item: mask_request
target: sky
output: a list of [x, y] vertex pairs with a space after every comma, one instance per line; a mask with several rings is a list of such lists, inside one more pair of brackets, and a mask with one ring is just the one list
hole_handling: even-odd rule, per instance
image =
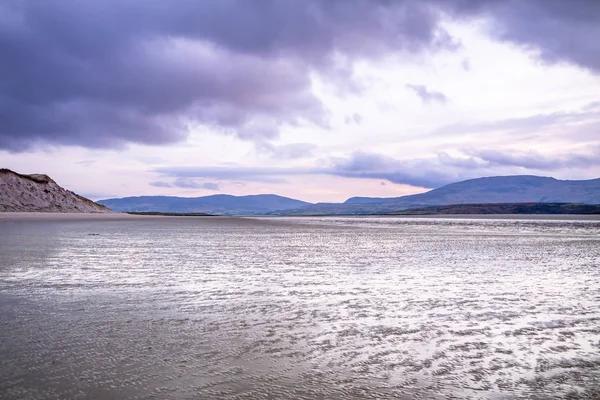
[[46, 173], [66, 188], [93, 199], [143, 195], [201, 196], [222, 193], [238, 195], [272, 193], [312, 202], [338, 202], [354, 196], [394, 197], [421, 192], [456, 181], [486, 176], [527, 174], [567, 179], [600, 178], [600, 39], [600, 0], [167, 0], [14, 0], [0, 2], [0, 166], [22, 173]]

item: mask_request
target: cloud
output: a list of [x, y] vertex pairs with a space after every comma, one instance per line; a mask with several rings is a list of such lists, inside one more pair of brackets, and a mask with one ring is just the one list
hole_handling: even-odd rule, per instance
[[[545, 63], [567, 62], [600, 73], [600, 2], [593, 0], [488, 0], [476, 1], [454, 0], [262, 0], [259, 5], [243, 0], [170, 1], [166, 0], [92, 0], [84, 1], [56, 0], [52, 1], [22, 0], [1, 2], [0, 7], [0, 149], [26, 151], [39, 144], [76, 145], [94, 148], [118, 148], [130, 143], [161, 145], [185, 140], [191, 128], [200, 125], [247, 140], [258, 141], [276, 138], [281, 126], [304, 124], [328, 126], [328, 110], [312, 92], [311, 77], [315, 73], [342, 88], [357, 86], [352, 79], [352, 63], [357, 60], [374, 59], [390, 53], [414, 53], [457, 49], [458, 43], [443, 28], [444, 18], [484, 21], [490, 35], [498, 40], [513, 43], [535, 54]], [[445, 102], [445, 95], [413, 84], [412, 89], [425, 101]]]
[[582, 108], [583, 111], [600, 111], [600, 101], [595, 101], [589, 103]]
[[438, 187], [453, 181], [454, 177], [445, 170], [438, 168], [438, 161], [434, 158], [430, 158], [401, 160], [377, 153], [360, 152], [356, 152], [347, 157], [332, 159], [331, 164], [323, 172], [327, 174], [351, 178], [368, 179], [384, 179], [390, 182], [428, 188]]
[[495, 132], [518, 134], [524, 133], [529, 135], [534, 134], [540, 134], [544, 130], [559, 127], [561, 131], [568, 131], [570, 135], [580, 129], [584, 128], [589, 124], [595, 124], [600, 122], [600, 109], [597, 108], [596, 103], [591, 103], [575, 111], [563, 111], [550, 113], [530, 115], [525, 117], [509, 118], [485, 121], [469, 121], [443, 126], [433, 131], [431, 135], [447, 135]]
[[438, 102], [436, 103], [444, 104], [448, 102], [448, 98], [442, 93], [437, 91], [429, 90], [426, 86], [422, 85], [407, 84], [406, 88], [416, 93], [419, 98], [426, 104], [433, 103]]
[[160, 164], [165, 162], [166, 160], [160, 157], [150, 156], [140, 156], [135, 158], [138, 161], [144, 164], [150, 164], [148, 165], [156, 164]]
[[276, 146], [266, 142], [258, 144], [259, 151], [270, 154], [272, 158], [279, 159], [295, 159], [308, 158], [314, 156], [314, 151], [318, 148], [315, 144], [307, 143], [294, 143]]
[[434, 157], [401, 160], [375, 153], [356, 152], [347, 157], [335, 160], [329, 167], [318, 172], [333, 175], [356, 178], [383, 179], [394, 183], [411, 185], [420, 187], [433, 188], [457, 181], [485, 176], [525, 174], [536, 174], [564, 169], [586, 170], [592, 167], [600, 166], [600, 142], [585, 151], [572, 150], [568, 153], [547, 155], [532, 150], [528, 151], [519, 151], [512, 149], [498, 150], [474, 149], [464, 150], [459, 155], [453, 156], [441, 151]]
[[152, 186], [162, 188], [169, 188], [173, 186], [170, 183], [162, 181], [156, 181], [154, 182], [150, 182], [149, 185]]
[[500, 150], [464, 150], [456, 155], [441, 152], [431, 157], [408, 159], [399, 159], [376, 153], [356, 152], [344, 157], [339, 157], [321, 161], [317, 166], [301, 168], [255, 167], [232, 166], [218, 167], [170, 167], [156, 168], [154, 172], [179, 179], [201, 178], [206, 179], [213, 178], [233, 181], [237, 180], [267, 182], [280, 182], [281, 177], [304, 175], [327, 175], [361, 179], [377, 179], [399, 184], [405, 184], [418, 187], [431, 188], [439, 187], [453, 182], [485, 176], [511, 175], [528, 173], [535, 174], [545, 171], [553, 171], [564, 168], [584, 169], [600, 165], [600, 144], [585, 152], [572, 152], [564, 154], [545, 155], [533, 151], [521, 152], [510, 149]]
[[188, 178], [178, 178], [171, 183], [164, 181], [159, 181], [151, 182], [148, 184], [155, 187], [164, 188], [173, 188], [173, 187], [189, 189], [191, 188], [196, 189], [204, 189], [217, 191], [220, 190], [220, 184], [213, 182], [198, 182], [192, 179]]
[[436, 2], [454, 15], [464, 18], [477, 17], [487, 20], [487, 29], [490, 35], [499, 40], [514, 43], [534, 53], [541, 60], [548, 63], [565, 62], [580, 66], [596, 73], [600, 72], [600, 42], [595, 38], [600, 37], [600, 3], [595, 0], [526, 0], [513, 0], [501, 1], [493, 0], [473, 1], [453, 0], [444, 5], [444, 1], [439, 0]]
[[436, 187], [453, 181], [455, 177], [442, 168], [437, 168], [436, 159], [397, 160], [380, 154], [356, 152], [347, 157], [335, 158], [321, 161], [318, 166], [299, 168], [226, 166], [222, 167], [163, 167], [152, 170], [163, 175], [180, 179], [194, 178], [281, 183], [285, 182], [284, 178], [288, 176], [311, 175], [328, 175], [364, 179], [383, 179], [395, 183], [407, 184], [422, 187]]
[[210, 182], [206, 182], [202, 184], [204, 189], [217, 191], [220, 190], [220, 186], [218, 183]]
[[85, 167], [87, 167], [97, 163], [97, 161], [95, 160], [81, 160], [74, 163], [81, 165]]
[[339, 63], [340, 55], [348, 62], [357, 59], [378, 57], [389, 52], [416, 52], [431, 48], [452, 48], [453, 40], [437, 23], [438, 15], [432, 10], [412, 1], [376, 1], [270, 0], [261, 1], [260, 6], [246, 1], [207, 0], [203, 1], [132, 0], [127, 2], [112, 0], [90, 0], [85, 2], [25, 0], [0, 4], [0, 52], [3, 58], [0, 68], [0, 148], [21, 152], [41, 143], [106, 148], [117, 148], [131, 142], [155, 145], [173, 143], [185, 139], [191, 126], [202, 125], [248, 140], [262, 140], [276, 137], [280, 126], [304, 123], [326, 126], [327, 110], [311, 91], [311, 73], [316, 72], [340, 83], [349, 82], [352, 69]]
[[173, 182], [172, 186], [182, 188], [192, 188], [196, 189], [201, 188], [203, 187], [202, 183], [199, 183], [194, 180], [186, 178], [178, 178]]
[[346, 124], [348, 125], [352, 124], [361, 125], [363, 118], [360, 114], [356, 113], [354, 113], [351, 115], [346, 116], [345, 121]]
[[175, 187], [189, 189], [200, 189], [215, 190], [219, 190], [221, 186], [217, 183], [211, 182], [199, 182], [193, 179], [187, 178], [178, 178], [172, 183], [172, 187]]
[[229, 166], [214, 167], [210, 166], [206, 167], [161, 167], [152, 170], [155, 172], [165, 176], [179, 178], [198, 178], [250, 182], [281, 183], [287, 182], [281, 176], [292, 175], [299, 175], [305, 173], [310, 173], [312, 169], [293, 169], [266, 167], [246, 167], [233, 165]]
[[584, 169], [600, 165], [600, 145], [586, 153], [579, 153], [571, 152], [567, 154], [560, 154], [552, 156], [547, 156], [532, 150], [528, 151], [508, 150], [503, 151], [493, 150], [472, 150], [467, 152], [490, 166], [511, 166], [534, 170], [553, 171], [563, 169]]
[[594, 122], [583, 123], [569, 129], [562, 130], [562, 135], [570, 140], [576, 140], [580, 142], [592, 142], [597, 141], [600, 136], [600, 119]]
[[467, 72], [470, 71], [471, 71], [472, 68], [471, 63], [469, 59], [464, 59], [460, 64], [462, 69]]

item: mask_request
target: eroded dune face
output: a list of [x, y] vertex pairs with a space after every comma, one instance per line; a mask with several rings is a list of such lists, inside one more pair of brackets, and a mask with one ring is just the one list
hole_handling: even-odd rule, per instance
[[0, 169], [0, 212], [66, 212], [89, 213], [101, 213], [112, 212], [108, 208], [76, 194], [61, 187], [47, 175], [22, 175], [6, 169]]

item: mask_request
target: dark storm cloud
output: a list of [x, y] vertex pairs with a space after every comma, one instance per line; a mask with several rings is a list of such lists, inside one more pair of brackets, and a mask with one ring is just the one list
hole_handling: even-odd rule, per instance
[[336, 61], [335, 54], [342, 54], [350, 61], [363, 57], [374, 57], [392, 51], [418, 51], [425, 48], [453, 46], [451, 38], [436, 25], [437, 13], [412, 1], [320, 0], [265, 0], [260, 2], [209, 0], [202, 1], [130, 0], [51, 1], [23, 0], [1, 3], [0, 9], [0, 148], [16, 151], [25, 150], [38, 143], [67, 144], [91, 147], [119, 147], [126, 143], [164, 144], [184, 140], [190, 127], [201, 124], [250, 140], [262, 140], [276, 137], [279, 125], [305, 123], [326, 125], [326, 109], [310, 91], [310, 73], [315, 70], [343, 82], [350, 69]]
[[484, 19], [492, 37], [519, 45], [536, 53], [545, 62], [568, 62], [600, 73], [600, 2], [593, 0], [481, 0], [396, 0], [264, 0], [257, 2], [238, 0], [128, 0], [49, 1], [16, 0], [0, 2], [0, 148], [21, 151], [43, 143], [115, 148], [130, 142], [158, 145], [184, 140], [191, 126], [201, 125], [249, 140], [264, 140], [276, 137], [280, 126], [306, 123], [327, 126], [327, 110], [311, 92], [310, 74], [315, 71], [342, 87], [353, 88], [351, 63], [357, 59], [377, 57], [388, 53], [457, 48], [457, 44], [438, 23], [444, 15], [459, 19]]
[[443, 93], [436, 91], [428, 89], [425, 85], [406, 84], [406, 88], [412, 91], [425, 103], [432, 103], [437, 102], [443, 104], [447, 103], [448, 99]]
[[459, 18], [474, 16], [483, 17], [489, 21], [488, 30], [491, 36], [499, 40], [511, 42], [533, 52], [543, 61], [549, 63], [566, 62], [583, 67], [597, 73], [600, 72], [600, 43], [597, 39], [600, 35], [600, 1], [593, 0], [452, 0], [447, 2], [438, 0], [440, 5]]

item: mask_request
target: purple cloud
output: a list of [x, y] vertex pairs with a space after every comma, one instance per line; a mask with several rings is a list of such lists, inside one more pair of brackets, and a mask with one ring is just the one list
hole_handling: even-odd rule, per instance
[[316, 145], [309, 143], [294, 143], [276, 146], [269, 143], [264, 142], [258, 144], [259, 151], [270, 154], [272, 158], [279, 159], [299, 159], [312, 157], [317, 147]]
[[531, 136], [543, 136], [546, 129], [554, 129], [559, 126], [561, 131], [571, 137], [576, 136], [579, 131], [584, 132], [591, 129], [591, 132], [587, 135], [589, 139], [598, 139], [598, 125], [600, 122], [600, 108], [597, 107], [597, 102], [592, 102], [576, 111], [564, 111], [542, 114], [537, 114], [524, 117], [509, 118], [485, 121], [467, 121], [455, 124], [443, 126], [434, 130], [431, 134], [432, 136], [441, 135], [451, 135], [480, 134], [490, 132], [499, 132], [511, 134], [512, 139], [520, 135]]
[[486, 164], [492, 166], [511, 166], [534, 170], [552, 171], [562, 169], [572, 169], [579, 168], [584, 169], [600, 165], [600, 145], [588, 153], [575, 153], [561, 154], [550, 157], [532, 150], [527, 151], [511, 150], [506, 151], [490, 150], [472, 150], [467, 153], [479, 159]]
[[427, 104], [432, 103], [436, 103], [444, 104], [448, 102], [448, 98], [444, 94], [440, 92], [428, 89], [426, 86], [422, 85], [407, 84], [406, 88], [414, 92], [423, 102]]
[[180, 179], [200, 178], [207, 179], [213, 178], [225, 180], [236, 181], [280, 182], [282, 177], [298, 175], [327, 175], [361, 179], [377, 179], [399, 184], [406, 184], [419, 187], [433, 188], [457, 181], [485, 176], [510, 175], [528, 172], [552, 171], [563, 168], [576, 168], [583, 169], [600, 165], [600, 145], [587, 152], [572, 152], [567, 154], [545, 155], [532, 151], [522, 152], [511, 150], [498, 151], [494, 150], [465, 150], [461, 156], [452, 156], [442, 151], [433, 157], [410, 159], [399, 159], [376, 153], [356, 152], [344, 157], [323, 160], [318, 167], [292, 168], [265, 167], [259, 168], [238, 166], [216, 167], [163, 167], [152, 170], [163, 175]]
[[204, 189], [217, 191], [220, 190], [220, 184], [213, 182], [198, 182], [192, 179], [188, 178], [177, 178], [174, 182], [170, 183], [165, 181], [160, 181], [150, 182], [148, 185], [161, 188], [170, 188], [177, 187], [175, 188], [194, 189]]
[[[316, 72], [341, 88], [357, 87], [351, 76], [353, 60], [377, 58], [390, 53], [453, 50], [459, 45], [444, 29], [441, 20], [444, 15], [463, 20], [483, 19], [492, 37], [522, 46], [547, 63], [566, 62], [600, 73], [600, 3], [592, 0], [485, 0], [479, 1], [443, 0], [262, 0], [259, 5], [243, 0], [206, 0], [202, 1], [132, 0], [45, 1], [22, 0], [1, 2], [0, 10], [0, 150], [25, 151], [39, 144], [72, 145], [100, 148], [117, 148], [129, 143], [159, 145], [185, 140], [191, 126], [200, 125], [247, 140], [262, 141], [276, 138], [281, 126], [303, 124], [328, 125], [328, 110], [311, 91], [311, 74]], [[414, 85], [413, 90], [426, 101], [446, 101], [443, 94]], [[342, 55], [347, 63], [340, 66], [337, 55]]]
[[150, 182], [149, 185], [152, 186], [162, 188], [168, 188], [173, 187], [170, 183], [163, 181], [156, 181], [154, 182]]
[[452, 46], [452, 40], [436, 23], [437, 13], [412, 1], [387, 2], [383, 1], [264, 0], [258, 5], [244, 1], [205, 0], [200, 2], [155, 0], [143, 1], [90, 0], [85, 2], [25, 0], [0, 4], [0, 88], [0, 148], [22, 152], [41, 142], [103, 148], [119, 147], [130, 142], [159, 145], [185, 140], [190, 126], [200, 124], [250, 141], [276, 138], [280, 126], [309, 123], [326, 126], [327, 110], [311, 92], [310, 73], [314, 70], [343, 84], [352, 69], [340, 67], [334, 60], [334, 54], [342, 53], [350, 60], [398, 51], [416, 52], [426, 48]]

